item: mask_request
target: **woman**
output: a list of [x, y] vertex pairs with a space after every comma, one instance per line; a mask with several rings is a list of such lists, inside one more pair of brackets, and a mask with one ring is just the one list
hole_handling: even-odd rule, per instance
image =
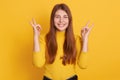
[[90, 30], [91, 32], [92, 26], [89, 29], [88, 26], [89, 22], [81, 31], [81, 39], [79, 35], [74, 35], [73, 31], [72, 20], [72, 16], [70, 10], [66, 4], [56, 4], [53, 9], [51, 14], [50, 25], [50, 29], [46, 36], [45, 37], [41, 35], [40, 36], [41, 27], [39, 24], [38, 25], [34, 19], [33, 19], [31, 23], [32, 26], [34, 31], [34, 43], [33, 60], [34, 64], [38, 67], [40, 67], [44, 66], [45, 71], [44, 74], [43, 80], [78, 80], [78, 78], [75, 71], [75, 65], [79, 65], [80, 69], [81, 67], [82, 69], [87, 67], [87, 57], [88, 37]]

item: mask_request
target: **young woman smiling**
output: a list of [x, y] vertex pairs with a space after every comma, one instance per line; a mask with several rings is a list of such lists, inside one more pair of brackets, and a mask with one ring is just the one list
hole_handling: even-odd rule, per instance
[[69, 8], [66, 4], [56, 4], [53, 9], [51, 14], [50, 23], [50, 29], [46, 36], [42, 36], [40, 33], [41, 29], [41, 26], [35, 22], [34, 18], [31, 22], [32, 28], [33, 26], [34, 36], [34, 44], [33, 59], [34, 65], [38, 66], [36, 67], [42, 67], [43, 65], [45, 70], [43, 80], [78, 80], [78, 77], [75, 70], [75, 65], [79, 65], [79, 67], [83, 69], [87, 67], [88, 45], [88, 37], [93, 25], [89, 28], [89, 26], [88, 28], [89, 22], [87, 23], [85, 27], [82, 28], [81, 33], [81, 38], [80, 35], [75, 35], [73, 32], [72, 17], [71, 12]]

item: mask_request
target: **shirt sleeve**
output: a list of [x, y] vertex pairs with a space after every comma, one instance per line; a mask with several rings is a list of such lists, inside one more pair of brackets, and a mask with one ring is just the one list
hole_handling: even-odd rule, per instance
[[74, 37], [76, 38], [76, 43], [77, 55], [77, 61], [76, 59], [78, 66], [82, 69], [83, 69], [87, 68], [87, 64], [89, 63], [87, 63], [88, 59], [87, 61], [88, 57], [88, 52], [83, 52], [81, 51], [82, 45], [82, 41], [80, 36], [78, 35]]
[[45, 63], [45, 45], [46, 47], [45, 42], [45, 37], [42, 35], [40, 35], [39, 40], [40, 51], [38, 52], [33, 52], [33, 64], [38, 67], [42, 67]]

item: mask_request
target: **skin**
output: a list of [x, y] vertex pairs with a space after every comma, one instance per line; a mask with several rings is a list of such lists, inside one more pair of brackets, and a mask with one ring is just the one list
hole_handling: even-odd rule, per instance
[[[68, 26], [69, 22], [68, 16], [66, 12], [62, 10], [57, 10], [55, 14], [54, 20], [55, 26], [59, 31], [65, 31]], [[34, 50], [35, 52], [39, 52], [40, 50], [39, 40], [40, 32], [42, 29], [42, 28], [39, 23], [38, 25], [35, 20], [36, 19], [32, 19], [32, 21], [30, 23], [33, 29], [34, 33]], [[91, 31], [94, 25], [92, 24], [93, 25], [89, 27], [89, 23], [91, 22], [89, 22], [79, 31], [81, 31], [81, 35], [83, 47], [82, 48], [82, 52], [87, 52], [88, 50], [88, 38]]]
[[57, 10], [55, 14], [54, 21], [55, 26], [57, 29], [57, 30], [61, 31], [65, 31], [68, 26], [69, 22], [68, 16], [66, 12], [65, 11], [60, 9], [61, 10]]

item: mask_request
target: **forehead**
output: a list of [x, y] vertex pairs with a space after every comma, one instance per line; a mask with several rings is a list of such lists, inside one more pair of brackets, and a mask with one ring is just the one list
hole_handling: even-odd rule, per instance
[[55, 15], [67, 15], [67, 14], [64, 10], [60, 9], [56, 11]]

